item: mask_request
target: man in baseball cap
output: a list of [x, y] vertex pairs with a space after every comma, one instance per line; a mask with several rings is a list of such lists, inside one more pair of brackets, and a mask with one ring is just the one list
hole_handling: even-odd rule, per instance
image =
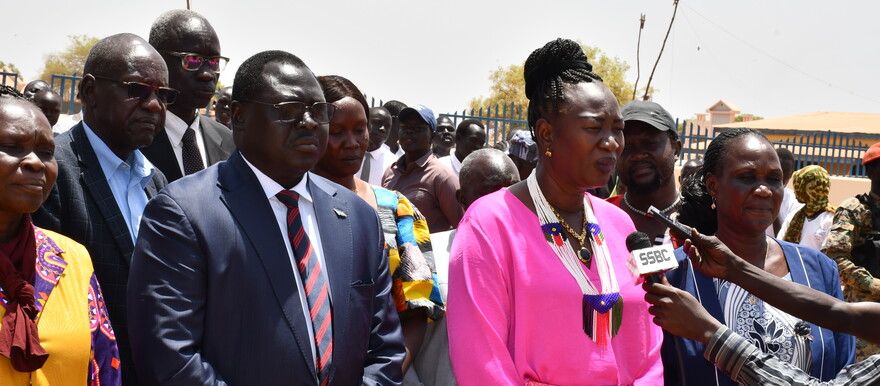
[[649, 101], [635, 100], [624, 106], [621, 110], [624, 120], [625, 147], [617, 163], [617, 175], [627, 190], [623, 195], [610, 198], [607, 200], [622, 208], [631, 217], [637, 230], [647, 233], [653, 239], [655, 244], [660, 244], [669, 239], [668, 228], [657, 220], [646, 215], [648, 208], [653, 206], [670, 216], [678, 211], [680, 204], [680, 195], [677, 189], [674, 174], [674, 165], [680, 155], [681, 147], [675, 122], [669, 113], [659, 104]]
[[437, 124], [433, 111], [422, 104], [402, 109], [398, 116], [400, 123], [398, 142], [405, 154], [386, 171], [383, 180], [383, 187], [398, 191], [408, 198], [425, 217], [431, 232], [439, 232], [455, 228], [463, 215], [463, 211], [456, 199], [455, 193], [459, 188], [458, 178], [453, 172], [436, 160], [432, 152], [431, 147]]

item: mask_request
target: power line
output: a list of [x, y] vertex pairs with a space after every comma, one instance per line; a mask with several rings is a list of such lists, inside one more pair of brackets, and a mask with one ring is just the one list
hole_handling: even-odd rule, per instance
[[725, 33], [761, 54], [786, 67], [818, 82], [829, 86], [877, 104], [880, 104], [880, 101], [834, 84], [818, 77], [787, 63], [780, 59], [762, 50], [756, 46], [737, 36], [720, 25], [716, 23], [696, 10], [683, 3], [684, 7], [691, 11]]

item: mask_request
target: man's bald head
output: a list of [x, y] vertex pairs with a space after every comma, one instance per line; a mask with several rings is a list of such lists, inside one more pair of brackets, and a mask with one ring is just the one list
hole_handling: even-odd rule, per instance
[[[156, 90], [168, 87], [168, 69], [160, 54], [146, 41], [135, 34], [123, 33], [102, 39], [91, 50], [85, 64], [83, 78], [79, 85], [79, 96], [83, 106], [83, 120], [112, 151], [123, 160], [127, 159], [133, 150], [151, 145], [154, 136], [164, 125], [166, 107]], [[148, 93], [139, 92], [149, 86]]]
[[44, 90], [51, 89], [50, 85], [46, 82], [42, 80], [35, 80], [28, 83], [23, 90], [23, 94], [26, 99], [32, 100], [35, 94], [40, 91]]
[[102, 39], [91, 49], [85, 63], [83, 73], [116, 78], [125, 71], [133, 69], [138, 69], [144, 66], [159, 66], [164, 74], [165, 81], [167, 85], [167, 67], [158, 52], [144, 39], [134, 34], [128, 33], [120, 33]]
[[151, 27], [149, 38], [149, 42], [158, 50], [177, 50], [176, 46], [181, 39], [188, 38], [195, 34], [196, 40], [208, 40], [219, 41], [216, 32], [213, 27], [204, 16], [196, 12], [189, 10], [180, 9], [168, 11], [162, 14], [155, 20]]
[[456, 198], [465, 210], [475, 201], [483, 196], [514, 184], [520, 181], [519, 174], [515, 164], [505, 153], [493, 148], [475, 150], [463, 160], [460, 171], [459, 180], [461, 188], [456, 193]]

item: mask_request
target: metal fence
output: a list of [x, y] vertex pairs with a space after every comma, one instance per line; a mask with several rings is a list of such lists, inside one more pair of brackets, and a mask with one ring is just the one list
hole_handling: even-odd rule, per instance
[[488, 146], [493, 146], [498, 142], [509, 140], [512, 131], [528, 129], [527, 113], [527, 109], [522, 106], [518, 106], [511, 102], [510, 104], [498, 105], [491, 107], [458, 111], [439, 115], [452, 118], [456, 127], [460, 120], [469, 119], [477, 119], [483, 121], [487, 130], [487, 137], [486, 141]]
[[[71, 75], [59, 74], [53, 74], [51, 77], [50, 85], [53, 90], [57, 90], [63, 102], [68, 102], [67, 114], [73, 115], [76, 111], [76, 106], [77, 84], [82, 80], [82, 76], [77, 76], [75, 72]], [[55, 86], [57, 82], [58, 87]]]
[[[794, 154], [796, 161], [795, 170], [810, 165], [821, 165], [832, 175], [854, 177], [865, 177], [865, 170], [861, 163], [862, 156], [870, 144], [848, 135], [827, 130], [810, 132], [778, 141], [771, 141], [776, 148], [783, 147], [788, 149]], [[438, 115], [452, 117], [456, 124], [463, 119], [477, 119], [483, 121], [487, 128], [487, 145], [492, 146], [497, 142], [508, 139], [511, 131], [528, 128], [525, 107], [513, 104], [485, 108], [464, 110]], [[682, 146], [682, 151], [678, 163], [680, 165], [692, 159], [701, 158], [706, 148], [715, 136], [714, 130], [698, 126], [684, 120], [676, 120]]]
[[[74, 114], [76, 111], [76, 96], [77, 84], [82, 80], [82, 76], [77, 76], [75, 72], [73, 75], [57, 74], [52, 74], [50, 86], [60, 94], [62, 101], [66, 101], [68, 104], [67, 114]], [[203, 111], [203, 115], [211, 117], [213, 107], [214, 109], [213, 103], [209, 103], [206, 107], [199, 111]], [[219, 94], [219, 90], [215, 90], [215, 97]], [[55, 86], [57, 82], [58, 87]]]
[[18, 89], [18, 82], [19, 74], [10, 72], [0, 72], [0, 84], [5, 85], [7, 84], [7, 79], [11, 78], [13, 83], [13, 88]]

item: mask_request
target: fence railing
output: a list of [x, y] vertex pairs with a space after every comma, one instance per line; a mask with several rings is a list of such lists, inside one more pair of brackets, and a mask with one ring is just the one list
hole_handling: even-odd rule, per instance
[[7, 84], [7, 79], [11, 77], [13, 84], [13, 88], [17, 89], [19, 74], [10, 72], [0, 72], [0, 84], [5, 85]]
[[448, 117], [453, 119], [456, 128], [460, 120], [469, 119], [478, 119], [484, 122], [487, 130], [486, 142], [488, 146], [494, 146], [496, 142], [507, 141], [510, 137], [511, 131], [528, 129], [527, 113], [527, 109], [522, 106], [518, 106], [513, 103], [487, 107], [485, 108], [464, 110], [439, 115]]
[[[865, 170], [861, 163], [862, 156], [870, 144], [848, 135], [827, 130], [806, 132], [802, 135], [789, 137], [783, 140], [771, 141], [775, 147], [786, 147], [794, 154], [796, 161], [796, 170], [809, 165], [819, 165], [825, 168], [831, 175], [855, 177], [865, 177]], [[506, 105], [499, 105], [487, 108], [463, 110], [438, 115], [452, 117], [456, 124], [462, 119], [480, 119], [487, 127], [487, 146], [493, 146], [496, 142], [506, 140], [511, 130], [528, 129], [528, 122], [524, 119], [527, 114], [524, 107], [512, 104]], [[676, 120], [682, 146], [682, 150], [678, 163], [680, 165], [692, 159], [701, 158], [706, 148], [715, 136], [714, 130], [695, 125], [691, 122], [683, 120]]]
[[[76, 110], [76, 100], [77, 84], [82, 80], [82, 76], [77, 76], [75, 72], [71, 75], [61, 74], [52, 74], [50, 85], [53, 90], [57, 90], [63, 102], [66, 101], [68, 105], [67, 114], [74, 114]], [[56, 82], [58, 83], [58, 87], [56, 87]]]

